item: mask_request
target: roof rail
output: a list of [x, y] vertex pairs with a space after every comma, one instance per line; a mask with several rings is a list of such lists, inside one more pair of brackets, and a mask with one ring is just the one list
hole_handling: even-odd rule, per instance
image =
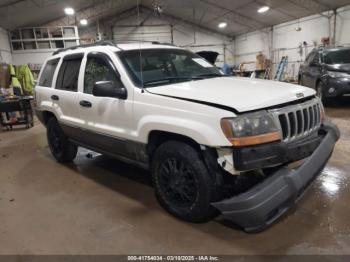
[[66, 48], [63, 48], [58, 50], [54, 52], [53, 51], [53, 55], [55, 55], [65, 51], [79, 49], [79, 48], [83, 48], [97, 46], [116, 46], [115, 44], [110, 41], [103, 41], [103, 40], [91, 44], [79, 45]]
[[164, 42], [162, 42], [150, 40], [127, 40], [124, 42], [120, 42], [117, 44], [121, 44], [138, 43], [147, 43], [155, 45], [166, 45], [173, 46], [175, 45], [170, 43]]

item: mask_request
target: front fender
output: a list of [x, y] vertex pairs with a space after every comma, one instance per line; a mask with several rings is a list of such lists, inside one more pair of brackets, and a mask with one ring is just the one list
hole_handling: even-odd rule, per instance
[[199, 144], [203, 145], [216, 147], [223, 146], [231, 146], [230, 142], [226, 138], [221, 130], [220, 123], [215, 123], [216, 121], [205, 123], [193, 120], [186, 119], [175, 117], [150, 115], [142, 118], [139, 122], [137, 129], [141, 142], [147, 143], [150, 132], [155, 130], [178, 134], [189, 137], [195, 141]]

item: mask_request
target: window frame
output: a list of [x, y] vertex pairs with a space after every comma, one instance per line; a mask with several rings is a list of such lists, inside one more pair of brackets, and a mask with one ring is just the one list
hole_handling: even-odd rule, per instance
[[[53, 85], [54, 87], [56, 83], [54, 82], [55, 76], [56, 71], [60, 68], [60, 62], [61, 58], [59, 57], [58, 57], [51, 59], [46, 61], [46, 62], [41, 73], [40, 78], [39, 76], [38, 86], [43, 87], [49, 88], [53, 88]], [[45, 70], [49, 63], [55, 62], [53, 61], [57, 61], [56, 66], [51, 77], [51, 84], [50, 86], [44, 85], [41, 82], [45, 72]]]
[[121, 76], [116, 66], [112, 60], [109, 55], [103, 52], [97, 51], [92, 51], [88, 53], [87, 52], [83, 73], [83, 78], [82, 93], [86, 95], [92, 95], [92, 94], [85, 92], [85, 80], [86, 68], [88, 63], [88, 59], [91, 58], [97, 58], [103, 60], [106, 64], [115, 74], [121, 85], [122, 86], [116, 88], [126, 88], [121, 78]]
[[[62, 61], [59, 68], [59, 72], [58, 70], [55, 86], [55, 89], [58, 90], [73, 92], [78, 92], [79, 90], [79, 78], [80, 72], [82, 68], [83, 59], [84, 57], [84, 53], [76, 53], [74, 54], [69, 54], [62, 57]], [[65, 74], [66, 69], [67, 67], [67, 63], [65, 62], [72, 60], [77, 60], [80, 59], [80, 64], [79, 68], [78, 73], [77, 87], [76, 90], [66, 89], [62, 87], [63, 82]], [[60, 76], [61, 70], [63, 70], [62, 77], [60, 80]]]

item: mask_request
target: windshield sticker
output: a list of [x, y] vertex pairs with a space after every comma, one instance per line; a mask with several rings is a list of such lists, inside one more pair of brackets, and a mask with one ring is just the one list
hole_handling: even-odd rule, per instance
[[192, 58], [192, 60], [202, 66], [207, 68], [208, 67], [212, 67], [214, 66], [205, 60], [206, 59], [200, 58]]

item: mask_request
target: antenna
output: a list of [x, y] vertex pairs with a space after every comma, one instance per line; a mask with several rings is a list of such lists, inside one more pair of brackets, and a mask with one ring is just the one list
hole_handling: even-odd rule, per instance
[[[141, 38], [139, 44], [139, 54], [140, 70], [141, 86], [141, 92], [143, 93], [145, 92], [144, 85], [143, 77], [142, 60], [142, 51], [141, 47], [142, 39], [142, 35], [141, 33]], [[138, 22], [138, 26], [140, 26], [140, 11], [139, 0], [137, 0], [137, 10]]]

